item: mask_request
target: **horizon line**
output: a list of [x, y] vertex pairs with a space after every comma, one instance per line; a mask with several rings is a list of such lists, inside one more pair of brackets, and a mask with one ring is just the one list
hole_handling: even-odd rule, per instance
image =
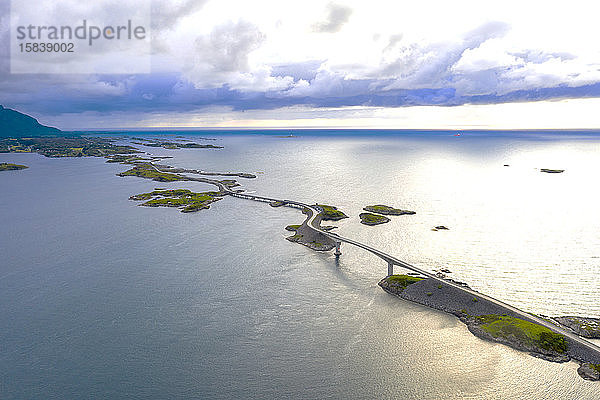
[[143, 131], [150, 132], [154, 131], [158, 132], [169, 131], [252, 131], [260, 130], [269, 131], [278, 131], [282, 130], [293, 131], [339, 131], [343, 130], [364, 131], [407, 131], [414, 132], [447, 131], [482, 132], [514, 131], [535, 132], [545, 131], [546, 132], [571, 131], [600, 131], [600, 128], [381, 128], [377, 127], [371, 128], [359, 127], [355, 128], [351, 127], [342, 127], [338, 128], [334, 127], [120, 127], [118, 128], [100, 128], [78, 129], [60, 130], [63, 132], [74, 132], [78, 133], [85, 132], [99, 132], [116, 133], [119, 131]]

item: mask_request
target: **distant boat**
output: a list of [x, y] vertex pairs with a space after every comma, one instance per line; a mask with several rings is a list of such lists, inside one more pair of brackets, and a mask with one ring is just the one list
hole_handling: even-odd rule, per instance
[[452, 136], [456, 136], [455, 137], [461, 136], [461, 133], [457, 133]]

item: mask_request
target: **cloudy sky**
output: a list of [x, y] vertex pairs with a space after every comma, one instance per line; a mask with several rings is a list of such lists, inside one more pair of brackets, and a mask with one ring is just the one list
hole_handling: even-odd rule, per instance
[[[151, 72], [147, 74], [10, 74], [8, 49], [4, 49], [0, 74], [0, 103], [38, 117], [42, 122], [68, 129], [136, 127], [341, 127], [386, 128], [600, 128], [600, 25], [597, 21], [600, 7], [589, 1], [432, 1], [372, 0], [368, 1], [214, 0], [153, 0], [151, 10]], [[97, 0], [87, 11], [77, 2], [80, 15], [104, 14], [130, 19], [126, 5], [139, 8], [134, 1]], [[8, 43], [12, 32], [9, 13], [1, 12], [0, 27], [2, 43]], [[73, 1], [55, 1], [57, 10]], [[112, 63], [123, 62], [123, 55], [105, 61]]]

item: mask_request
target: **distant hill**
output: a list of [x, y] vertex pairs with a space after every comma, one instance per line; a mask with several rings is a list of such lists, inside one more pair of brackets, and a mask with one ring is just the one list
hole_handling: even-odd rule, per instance
[[34, 136], [53, 135], [60, 134], [62, 131], [56, 128], [41, 125], [35, 118], [11, 109], [5, 108], [0, 104], [0, 137], [23, 137]]

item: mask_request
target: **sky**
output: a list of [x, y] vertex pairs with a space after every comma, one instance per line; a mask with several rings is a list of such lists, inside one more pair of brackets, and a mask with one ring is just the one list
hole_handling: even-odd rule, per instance
[[[30, 8], [51, 22], [53, 17], [78, 19], [81, 15], [127, 20], [147, 7], [149, 12], [148, 41], [151, 54], [149, 72], [111, 73], [38, 73], [11, 73], [9, 48], [0, 49], [0, 104], [33, 115], [43, 122], [64, 129], [86, 129], [152, 127], [311, 127], [427, 129], [600, 129], [600, 26], [597, 22], [600, 5], [590, 1], [433, 1], [365, 0], [361, 1], [271, 0], [128, 0], [98, 0], [88, 5], [75, 0], [40, 0], [46, 8]], [[95, 61], [82, 54], [81, 62], [95, 62], [100, 58], [105, 65], [125, 65], [131, 55], [111, 52], [101, 42], [93, 48]], [[13, 0], [13, 12], [0, 12], [0, 43], [9, 44], [15, 29], [10, 20], [24, 0]], [[10, 10], [7, 0], [1, 0], [0, 8]], [[55, 68], [61, 70], [60, 62], [48, 58]]]

